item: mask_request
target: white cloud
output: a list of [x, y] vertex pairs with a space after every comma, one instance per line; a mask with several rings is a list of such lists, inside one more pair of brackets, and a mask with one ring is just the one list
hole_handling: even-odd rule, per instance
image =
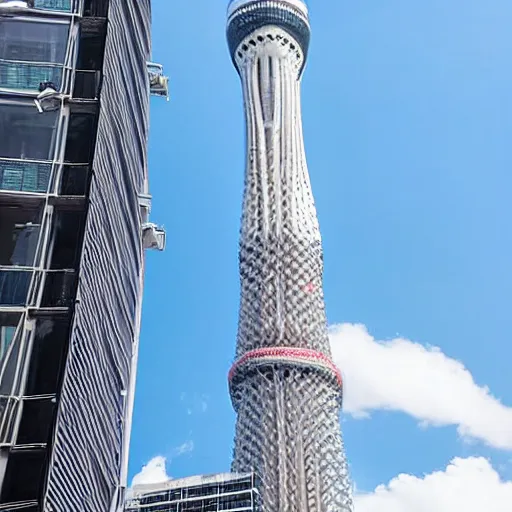
[[506, 406], [490, 394], [489, 390], [476, 384], [471, 374], [462, 363], [443, 354], [440, 349], [421, 345], [402, 338], [384, 342], [375, 340], [362, 325], [343, 324], [332, 327], [330, 335], [334, 359], [344, 374], [344, 410], [356, 417], [368, 416], [371, 411], [381, 409], [405, 412], [419, 420], [422, 425], [456, 425], [461, 436], [480, 440], [495, 448], [512, 449], [512, 408]]
[[166, 470], [166, 458], [162, 456], [156, 456], [147, 463], [138, 474], [133, 477], [132, 486], [152, 484], [160, 483], [169, 480]]
[[194, 449], [194, 442], [191, 440], [189, 440], [179, 446], [175, 448], [174, 453], [175, 456], [179, 456], [188, 453], [192, 452]]
[[455, 458], [444, 471], [435, 472], [422, 478], [404, 474], [400, 475], [392, 480], [389, 484], [377, 487], [373, 493], [355, 496], [357, 512], [456, 512], [460, 511], [469, 512], [510, 512], [512, 508], [512, 482], [503, 482], [497, 473], [485, 458]]
[[[168, 481], [171, 477], [167, 474], [166, 467], [166, 457], [160, 455], [154, 457], [144, 466], [140, 472], [133, 477], [132, 482], [132, 487], [140, 485], [154, 484]], [[193, 440], [188, 440], [174, 449], [172, 455], [173, 457], [177, 457], [193, 451], [195, 446]]]

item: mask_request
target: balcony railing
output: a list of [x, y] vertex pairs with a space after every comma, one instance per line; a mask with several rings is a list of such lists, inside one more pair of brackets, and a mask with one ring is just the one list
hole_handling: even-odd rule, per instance
[[58, 11], [70, 12], [72, 8], [73, 0], [34, 0], [34, 7], [40, 9], [44, 9]]
[[0, 63], [0, 88], [19, 90], [31, 90], [37, 92], [41, 83], [50, 82], [59, 90], [62, 78], [63, 70], [63, 65], [55, 65], [2, 60]]
[[28, 292], [33, 272], [32, 270], [0, 270], [0, 306], [24, 306], [27, 302]]
[[0, 190], [9, 191], [18, 191], [38, 193], [43, 193], [47, 192], [49, 184], [52, 164], [48, 162], [33, 162], [17, 160], [6, 160], [2, 159], [0, 162]]

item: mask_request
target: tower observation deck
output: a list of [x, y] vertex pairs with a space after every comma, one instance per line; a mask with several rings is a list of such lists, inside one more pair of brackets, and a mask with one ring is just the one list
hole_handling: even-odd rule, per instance
[[339, 421], [342, 396], [342, 376], [331, 359], [322, 287], [323, 267], [321, 239], [307, 167], [303, 140], [300, 101], [300, 80], [306, 61], [310, 36], [308, 9], [303, 0], [233, 0], [228, 7], [227, 37], [231, 56], [241, 78], [247, 127], [247, 156], [240, 245], [241, 298], [236, 360], [229, 374], [230, 391], [237, 418], [233, 472], [256, 471], [262, 478], [261, 490], [263, 509], [267, 512], [348, 512], [353, 509], [351, 492]]

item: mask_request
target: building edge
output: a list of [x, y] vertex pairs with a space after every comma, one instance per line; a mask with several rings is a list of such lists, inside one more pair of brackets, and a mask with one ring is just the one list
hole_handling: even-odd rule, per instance
[[147, 145], [149, 122], [149, 87], [146, 64], [150, 55], [150, 0], [109, 0], [108, 5], [108, 25], [105, 43], [100, 109], [89, 199], [89, 209], [79, 271], [80, 279], [69, 350], [54, 437], [54, 444], [44, 505], [44, 512], [63, 512], [72, 509], [100, 512], [121, 510], [123, 506], [129, 438], [134, 390], [141, 308], [144, 262], [142, 235], [143, 217], [139, 201], [147, 179]]

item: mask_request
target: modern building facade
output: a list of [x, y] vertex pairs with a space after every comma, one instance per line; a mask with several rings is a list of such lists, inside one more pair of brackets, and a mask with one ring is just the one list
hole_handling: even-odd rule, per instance
[[163, 483], [136, 486], [132, 489], [125, 508], [126, 512], [245, 512], [262, 512], [261, 500], [258, 488], [259, 483], [258, 478], [254, 473], [242, 474], [227, 474], [200, 476], [195, 476], [182, 479], [171, 480]]
[[236, 472], [256, 471], [261, 477], [262, 506], [265, 512], [347, 512], [353, 509], [351, 489], [340, 429], [339, 415], [342, 399], [342, 381], [340, 372], [331, 359], [323, 294], [323, 261], [321, 239], [306, 162], [301, 121], [300, 83], [307, 56], [310, 37], [308, 10], [304, 0], [233, 0], [228, 7], [227, 36], [232, 59], [241, 78], [247, 127], [247, 157], [240, 248], [241, 301], [236, 359], [229, 376], [231, 395], [237, 415], [236, 435], [232, 470]]
[[124, 507], [124, 493], [140, 319], [145, 248], [163, 248], [164, 233], [148, 221], [150, 201], [147, 174], [147, 143], [150, 87], [158, 94], [166, 94], [166, 81], [158, 66], [146, 67], [150, 56], [150, 0], [0, 0], [0, 510], [35, 512], [116, 512]]

